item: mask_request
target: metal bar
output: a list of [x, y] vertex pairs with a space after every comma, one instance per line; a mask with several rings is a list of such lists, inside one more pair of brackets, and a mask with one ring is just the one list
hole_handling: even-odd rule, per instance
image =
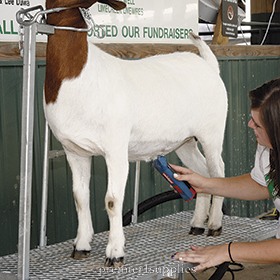
[[[267, 29], [265, 28], [259, 27], [261, 28], [252, 28], [248, 30], [238, 30], [238, 34], [247, 33], [254, 33], [252, 34], [258, 33]], [[203, 36], [212, 35], [214, 34], [214, 31], [206, 31], [204, 32], [199, 32], [199, 36]], [[271, 28], [269, 32], [274, 32], [272, 33], [279, 32], [280, 28], [278, 27], [274, 27], [276, 28]]]
[[49, 167], [49, 151], [50, 133], [48, 123], [46, 120], [45, 125], [45, 134], [44, 151], [43, 172], [42, 193], [42, 197], [41, 218], [40, 239], [39, 247], [45, 247], [47, 244], [46, 228], [47, 220], [47, 212], [48, 192], [48, 187]]
[[139, 191], [140, 173], [140, 161], [137, 161], [136, 163], [135, 180], [134, 197], [133, 215], [132, 216], [132, 224], [136, 224], [137, 223], [138, 215], [138, 207]]
[[[241, 25], [248, 26], [267, 26], [268, 24], [268, 22], [242, 22]], [[280, 26], [280, 24], [278, 23], [274, 23], [276, 22], [272, 23], [271, 22], [270, 26]]]
[[[181, 273], [178, 273], [178, 280], [186, 280], [187, 278], [187, 274], [183, 272], [179, 272]], [[192, 277], [188, 278], [188, 279], [192, 279], [190, 278]], [[197, 279], [196, 277], [195, 279]]]
[[51, 150], [48, 155], [49, 159], [52, 159], [57, 158], [61, 156], [65, 156], [65, 151], [63, 150]]
[[19, 219], [18, 250], [18, 279], [23, 280], [29, 280], [29, 263], [30, 241], [31, 208], [32, 169], [33, 139], [34, 113], [34, 96], [35, 74], [35, 63], [36, 41], [36, 34], [37, 28], [36, 24], [32, 24], [32, 25], [24, 27], [24, 47], [23, 70], [23, 80], [22, 103], [21, 151], [20, 183]]

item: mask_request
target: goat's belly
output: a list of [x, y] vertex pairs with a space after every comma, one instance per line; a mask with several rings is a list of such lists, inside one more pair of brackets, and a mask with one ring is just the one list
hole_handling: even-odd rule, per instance
[[169, 153], [180, 146], [183, 142], [166, 142], [151, 141], [147, 142], [131, 142], [129, 143], [128, 152], [128, 157], [129, 161], [149, 161], [155, 159], [156, 157], [161, 155], [161, 156], [165, 155]]

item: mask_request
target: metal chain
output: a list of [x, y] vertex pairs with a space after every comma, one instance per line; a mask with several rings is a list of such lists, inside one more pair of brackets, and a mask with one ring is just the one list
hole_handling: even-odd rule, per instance
[[18, 33], [20, 38], [19, 39], [19, 49], [21, 58], [23, 58], [24, 52], [24, 27], [23, 25], [19, 25], [19, 29]]
[[[88, 29], [88, 31], [90, 31], [92, 30], [97, 38], [99, 39], [103, 39], [105, 36], [105, 31], [102, 26], [99, 25], [95, 23], [89, 9], [81, 8], [79, 7], [80, 12], [83, 18], [87, 25]], [[102, 34], [100, 37], [96, 30], [97, 27], [97, 29], [101, 29], [102, 33]]]
[[[19, 39], [19, 49], [21, 58], [23, 58], [24, 54], [24, 26], [23, 24], [19, 24], [19, 29], [18, 33], [20, 38]], [[24, 18], [25, 17], [29, 19], [32, 19], [32, 15], [31, 14], [27, 12], [28, 13], [25, 13], [22, 17]], [[21, 9], [22, 11], [25, 9]]]

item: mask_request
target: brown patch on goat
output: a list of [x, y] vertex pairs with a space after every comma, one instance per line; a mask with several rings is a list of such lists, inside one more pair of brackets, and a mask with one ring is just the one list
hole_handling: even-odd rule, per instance
[[109, 201], [108, 203], [108, 207], [111, 211], [112, 210], [114, 206], [114, 202], [113, 201]]
[[[87, 38], [87, 33], [85, 32], [66, 31], [62, 30], [56, 30], [54, 35], [49, 35], [48, 40], [46, 58], [45, 96], [46, 104], [53, 103], [56, 101], [61, 84], [64, 79], [72, 79], [79, 76], [87, 60], [88, 51]], [[82, 28], [87, 28], [78, 9], [72, 9], [61, 12], [48, 15], [47, 23], [52, 25], [61, 26], [68, 26]]]
[[[88, 50], [87, 39], [87, 32], [68, 31], [62, 30], [56, 30], [54, 35], [49, 35], [48, 40], [46, 58], [45, 96], [46, 104], [53, 103], [56, 101], [61, 84], [64, 79], [72, 79], [78, 77], [82, 71], [84, 66], [87, 61]], [[87, 28], [78, 8], [79, 7], [88, 8], [97, 2], [107, 4], [116, 10], [120, 10], [126, 7], [125, 2], [114, 0], [46, 0], [46, 8], [48, 9], [60, 7], [66, 7], [71, 9], [62, 11], [58, 13], [49, 14], [47, 18], [47, 24], [57, 26], [61, 26], [81, 28]]]

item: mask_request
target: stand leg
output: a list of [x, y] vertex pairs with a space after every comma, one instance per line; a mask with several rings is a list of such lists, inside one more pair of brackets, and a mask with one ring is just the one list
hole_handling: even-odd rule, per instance
[[22, 112], [21, 153], [20, 182], [19, 216], [18, 255], [18, 280], [29, 280], [29, 262], [30, 240], [31, 209], [31, 198], [32, 194], [31, 190], [32, 184], [32, 165], [33, 143], [34, 108], [34, 95], [35, 73], [35, 63], [36, 41], [37, 24], [33, 24], [24, 28], [25, 35], [24, 40], [24, 49], [23, 72]]
[[134, 198], [133, 214], [132, 217], [132, 224], [136, 224], [137, 223], [138, 215], [138, 205], [139, 191], [140, 173], [140, 161], [137, 161], [136, 164], [135, 181]]
[[181, 272], [178, 274], [178, 280], [186, 280], [187, 279], [186, 274], [187, 273]]
[[47, 243], [46, 229], [47, 217], [47, 211], [48, 191], [48, 186], [49, 166], [49, 147], [50, 135], [49, 130], [48, 123], [46, 120], [45, 127], [45, 132], [44, 153], [43, 172], [42, 193], [42, 197], [41, 218], [40, 238], [40, 242], [39, 246], [41, 247], [45, 247]]

